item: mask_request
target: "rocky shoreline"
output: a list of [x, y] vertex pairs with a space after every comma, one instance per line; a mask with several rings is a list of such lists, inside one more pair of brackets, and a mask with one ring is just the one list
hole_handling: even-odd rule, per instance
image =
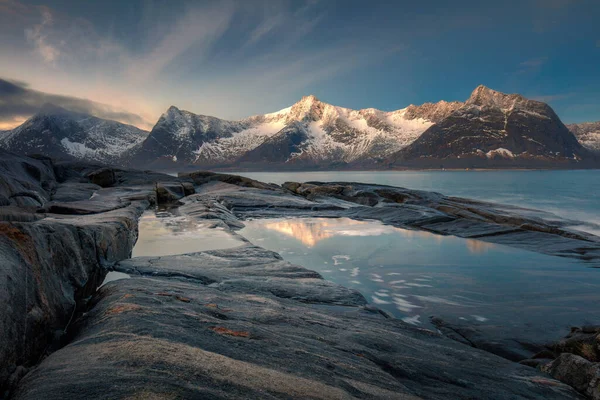
[[[16, 156], [4, 152], [0, 154], [0, 250], [4, 267], [0, 279], [3, 310], [0, 334], [0, 388], [4, 398], [28, 399], [99, 398], [392, 398], [409, 399], [486, 398], [571, 399], [581, 394], [541, 371], [458, 342], [438, 333], [408, 325], [367, 304], [361, 293], [325, 280], [318, 273], [284, 261], [278, 254], [247, 243], [237, 248], [171, 256], [129, 258], [137, 237], [137, 220], [148, 206], [178, 202], [178, 212], [235, 233], [245, 219], [284, 215], [376, 219], [390, 225], [505, 244], [547, 254], [580, 259], [597, 266], [600, 259], [600, 238], [566, 229], [566, 223], [540, 212], [386, 186], [345, 183], [290, 183], [280, 186], [229, 175], [200, 172], [171, 176], [144, 171], [117, 170], [95, 165]], [[564, 378], [558, 358], [543, 368], [593, 398], [598, 394]], [[127, 273], [131, 278], [111, 282], [96, 290], [109, 270]], [[591, 377], [598, 360], [589, 360]]]

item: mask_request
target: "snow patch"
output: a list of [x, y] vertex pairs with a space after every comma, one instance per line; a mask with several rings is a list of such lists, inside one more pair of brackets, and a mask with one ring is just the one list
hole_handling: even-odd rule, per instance
[[496, 156], [499, 156], [505, 158], [514, 158], [515, 156], [510, 150], [503, 148], [499, 148], [497, 149], [488, 151], [486, 154], [487, 159], [488, 158], [492, 158]]

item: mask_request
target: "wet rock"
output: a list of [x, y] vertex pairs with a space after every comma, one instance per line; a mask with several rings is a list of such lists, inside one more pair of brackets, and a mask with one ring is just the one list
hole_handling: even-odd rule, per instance
[[94, 184], [90, 184], [75, 182], [66, 182], [58, 186], [52, 195], [51, 200], [57, 202], [66, 202], [86, 200], [90, 199], [95, 192], [101, 189], [101, 186]]
[[[0, 151], [0, 194], [12, 204], [0, 207], [0, 257], [3, 263], [0, 275], [0, 303], [3, 307], [0, 313], [0, 394], [12, 390], [24, 370], [38, 363], [48, 351], [54, 350], [52, 343], [56, 338], [56, 332], [65, 332], [77, 304], [92, 294], [103, 278], [107, 267], [122, 259], [129, 257], [137, 235], [137, 218], [149, 204], [146, 197], [136, 202], [120, 201], [117, 191], [94, 200], [82, 200], [100, 186], [83, 183], [81, 188], [75, 180], [62, 184], [57, 181], [52, 160], [21, 157]], [[80, 171], [66, 172], [68, 167], [62, 166], [65, 176], [82, 178]], [[51, 197], [57, 194], [67, 202], [50, 202]], [[140, 189], [134, 189], [139, 195]]]
[[165, 257], [131, 259], [120, 262], [116, 268], [131, 273], [131, 278], [108, 283], [93, 297], [91, 309], [75, 323], [77, 340], [51, 355], [22, 380], [14, 399], [62, 399], [70, 393], [87, 398], [148, 398], [170, 396], [178, 398], [286, 398], [461, 399], [486, 398], [571, 399], [579, 397], [572, 389], [532, 369], [457, 343], [433, 332], [416, 328], [360, 307], [364, 302], [349, 290], [322, 280], [315, 272], [285, 262], [275, 253], [253, 246], [242, 248]]
[[53, 202], [49, 204], [41, 210], [46, 213], [74, 215], [84, 215], [101, 213], [110, 211], [125, 207], [131, 204], [130, 202], [122, 201], [118, 199], [101, 199], [97, 200], [90, 200], [67, 202]]
[[195, 194], [195, 188], [193, 183], [191, 182], [182, 182], [181, 184], [183, 188], [185, 197], [186, 196], [189, 196], [193, 194]]
[[600, 327], [596, 326], [588, 326], [580, 328], [572, 328], [571, 333], [565, 338], [548, 346], [549, 348], [557, 354], [564, 353], [571, 353], [582, 357], [592, 362], [600, 362]]
[[253, 187], [259, 189], [263, 189], [267, 190], [272, 189], [280, 189], [279, 185], [264, 183], [248, 178], [236, 175], [222, 174], [206, 171], [196, 171], [194, 172], [178, 173], [179, 178], [191, 180], [197, 185], [202, 185], [211, 182], [221, 182], [243, 187]]
[[109, 187], [115, 185], [117, 181], [115, 170], [111, 168], [102, 168], [91, 172], [87, 174], [87, 178], [94, 184], [103, 187]]
[[42, 206], [46, 203], [46, 199], [37, 191], [20, 191], [11, 195], [9, 200], [11, 204], [23, 207], [32, 206], [36, 207], [38, 206]]
[[327, 183], [317, 182], [301, 183], [287, 182], [280, 188], [270, 186], [266, 189], [257, 184], [228, 176], [220, 181], [211, 173], [202, 173], [202, 182], [209, 181], [198, 188], [198, 194], [219, 201], [240, 218], [300, 216], [307, 217], [346, 217], [358, 219], [373, 219], [402, 228], [426, 230], [435, 233], [475, 239], [557, 256], [575, 258], [596, 263], [600, 261], [600, 238], [590, 234], [568, 230], [566, 226], [575, 225], [575, 221], [560, 220], [556, 215], [522, 208], [453, 197], [447, 197], [442, 194], [387, 186], [356, 183]]
[[504, 331], [498, 325], [489, 325], [483, 324], [473, 325], [465, 323], [452, 322], [446, 321], [438, 317], [432, 317], [431, 322], [444, 335], [452, 339], [476, 348], [481, 349], [512, 361], [519, 362], [525, 361], [523, 365], [531, 365], [537, 362], [529, 361], [536, 354], [544, 349], [543, 344], [529, 343], [523, 341], [516, 338], [506, 337]]
[[161, 182], [156, 184], [155, 188], [157, 204], [168, 204], [173, 203], [187, 195], [186, 194], [186, 190], [182, 184], [178, 182], [172, 183]]
[[548, 373], [556, 379], [569, 385], [594, 400], [600, 400], [600, 363], [593, 363], [579, 356], [568, 353], [563, 353], [552, 362], [542, 367], [542, 370]]
[[21, 207], [11, 206], [5, 206], [0, 208], [0, 221], [30, 222], [33, 222], [44, 218], [45, 216], [42, 214], [34, 212], [37, 210], [28, 210]]
[[0, 277], [0, 301], [4, 307], [0, 317], [0, 359], [2, 363], [0, 369], [0, 388], [5, 385], [11, 370], [18, 366], [31, 367], [40, 359], [52, 338], [51, 332], [66, 326], [77, 301], [90, 295], [103, 279], [105, 268], [117, 261], [129, 256], [136, 238], [135, 221], [146, 205], [138, 205], [119, 210], [100, 214], [100, 216], [50, 217], [30, 222], [0, 222], [0, 255], [3, 267]]
[[182, 201], [183, 204], [178, 209], [180, 213], [184, 214], [196, 219], [214, 221], [217, 226], [222, 224], [231, 229], [240, 229], [244, 227], [244, 224], [226, 207], [218, 201], [214, 199], [194, 195], [185, 197]]

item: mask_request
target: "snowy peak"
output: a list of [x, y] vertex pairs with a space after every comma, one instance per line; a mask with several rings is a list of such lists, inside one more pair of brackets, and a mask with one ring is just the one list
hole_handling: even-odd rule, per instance
[[91, 115], [75, 112], [50, 104], [45, 104], [41, 110], [18, 127], [5, 133], [0, 139], [0, 146], [10, 151], [22, 154], [42, 154], [50, 157], [61, 158], [71, 158], [102, 162], [114, 162], [126, 151], [137, 145], [146, 138], [148, 133], [136, 127], [109, 120], [102, 119]]
[[287, 122], [296, 121], [318, 121], [322, 119], [326, 104], [321, 102], [313, 94], [308, 96], [305, 96], [298, 102], [293, 105], [287, 115]]
[[404, 117], [411, 120], [419, 118], [425, 120], [431, 121], [436, 123], [447, 117], [465, 104], [457, 101], [449, 102], [443, 100], [436, 103], [425, 103], [419, 106], [412, 104], [404, 110]]
[[518, 94], [507, 94], [493, 90], [483, 85], [479, 85], [472, 93], [470, 97], [466, 102], [467, 105], [473, 105], [483, 107], [496, 107], [505, 110], [513, 108], [519, 103], [527, 102], [531, 101]]
[[463, 105], [428, 129], [415, 141], [390, 159], [392, 163], [435, 164], [475, 167], [474, 166], [486, 167], [492, 162], [500, 162], [521, 163], [521, 165], [577, 163], [586, 157], [586, 153], [573, 135], [563, 124], [550, 106], [542, 102], [530, 100], [518, 94], [505, 94], [480, 85], [473, 92], [470, 97]]
[[182, 112], [180, 109], [173, 105], [172, 104], [162, 116], [166, 118], [182, 114]]

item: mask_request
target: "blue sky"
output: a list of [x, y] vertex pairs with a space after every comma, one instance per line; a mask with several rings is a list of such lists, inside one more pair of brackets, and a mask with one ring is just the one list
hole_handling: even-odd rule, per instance
[[[34, 104], [39, 94], [79, 98], [97, 106], [92, 110], [101, 115], [117, 115], [124, 110], [136, 116], [124, 120], [149, 127], [171, 104], [194, 112], [228, 118], [238, 118], [288, 107], [305, 94], [314, 94], [325, 102], [357, 109], [370, 107], [392, 110], [429, 101], [464, 100], [479, 83], [504, 92], [517, 93], [550, 103], [565, 122], [600, 121], [600, 0], [444, 1], [265, 0], [177, 1], [140, 0], [122, 1], [56, 1], [0, 0], [0, 78], [28, 91], [28, 104]], [[20, 122], [29, 115], [20, 108], [12, 106], [0, 89], [0, 128]], [[22, 114], [10, 114], [14, 108]]]

